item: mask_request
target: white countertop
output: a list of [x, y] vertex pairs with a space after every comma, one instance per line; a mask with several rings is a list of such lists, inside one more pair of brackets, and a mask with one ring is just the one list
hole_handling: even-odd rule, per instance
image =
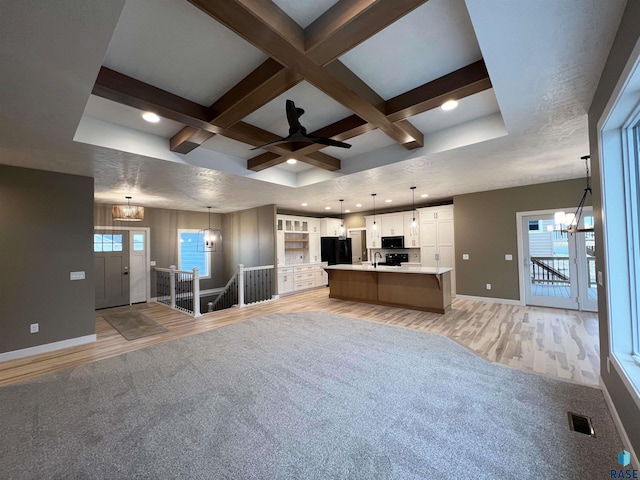
[[432, 274], [440, 274], [451, 271], [454, 269], [442, 267], [438, 268], [434, 267], [400, 266], [380, 266], [374, 267], [371, 265], [333, 265], [322, 267], [326, 270], [364, 271], [392, 273]]

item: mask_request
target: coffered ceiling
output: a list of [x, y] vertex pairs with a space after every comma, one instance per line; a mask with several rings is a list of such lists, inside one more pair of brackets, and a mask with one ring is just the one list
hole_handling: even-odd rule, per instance
[[[580, 157], [588, 152], [586, 113], [626, 2], [596, 0], [516, 2], [508, 0], [275, 0], [139, 0], [100, 2], [73, 0], [32, 8], [19, 2], [3, 8], [0, 79], [5, 86], [0, 93], [0, 163], [94, 176], [96, 202], [117, 203], [127, 194], [145, 206], [183, 209], [228, 212], [275, 202], [279, 208], [325, 214], [327, 206], [338, 209], [340, 197], [351, 211], [371, 209], [371, 193], [400, 207], [411, 204], [411, 186], [416, 186], [418, 202], [437, 201], [463, 193], [573, 178], [584, 175]], [[288, 98], [305, 111], [299, 121], [311, 134], [347, 142], [349, 149], [314, 144], [290, 143], [253, 148], [289, 135], [285, 104]], [[161, 116], [159, 123], [146, 123], [140, 115], [148, 110]], [[444, 112], [439, 105], [452, 98], [459, 101], [457, 109]]]

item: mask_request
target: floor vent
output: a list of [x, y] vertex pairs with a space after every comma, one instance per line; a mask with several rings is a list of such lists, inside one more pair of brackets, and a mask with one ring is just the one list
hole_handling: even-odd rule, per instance
[[569, 424], [571, 430], [577, 432], [585, 434], [592, 437], [595, 437], [595, 433], [592, 425], [591, 418], [589, 417], [571, 412], [568, 412]]

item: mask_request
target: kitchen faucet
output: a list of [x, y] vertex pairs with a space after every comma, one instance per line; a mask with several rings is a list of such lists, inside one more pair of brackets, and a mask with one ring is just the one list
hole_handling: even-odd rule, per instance
[[374, 255], [374, 260], [373, 265], [375, 269], [377, 265], [376, 260], [377, 256], [379, 255], [381, 260], [382, 260], [382, 256], [380, 252], [378, 251], [376, 251]]

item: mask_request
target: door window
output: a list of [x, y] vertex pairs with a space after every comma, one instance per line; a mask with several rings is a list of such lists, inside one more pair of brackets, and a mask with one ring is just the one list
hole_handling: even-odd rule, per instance
[[123, 251], [123, 243], [122, 234], [94, 234], [94, 252], [116, 252]]

